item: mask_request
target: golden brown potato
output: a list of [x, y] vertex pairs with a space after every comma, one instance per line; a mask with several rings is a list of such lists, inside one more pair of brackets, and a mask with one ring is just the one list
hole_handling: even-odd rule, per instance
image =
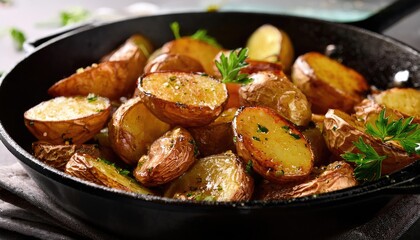
[[123, 96], [131, 96], [136, 86], [137, 79], [142, 73], [148, 57], [144, 55], [144, 50], [140, 49], [136, 42], [136, 37], [131, 37], [118, 49], [110, 56], [108, 57], [108, 61], [97, 64], [82, 69], [78, 69], [76, 73], [55, 83], [54, 85], [49, 88], [48, 93], [52, 96], [64, 96], [85, 95], [92, 93], [115, 100]]
[[325, 116], [323, 133], [328, 147], [333, 154], [338, 157], [342, 154], [348, 152], [353, 152], [355, 149], [353, 142], [357, 142], [361, 136], [365, 143], [373, 147], [379, 156], [387, 156], [382, 163], [382, 174], [388, 174], [401, 169], [418, 159], [418, 156], [412, 155], [408, 155], [404, 149], [394, 142], [382, 143], [382, 141], [371, 136], [365, 133], [366, 129], [362, 121], [357, 121], [357, 119], [339, 110], [332, 109], [327, 112]]
[[141, 182], [144, 186], [155, 186], [167, 183], [179, 177], [191, 167], [194, 163], [198, 154], [198, 151], [193, 138], [189, 132], [183, 128], [177, 127], [166, 133], [152, 144], [147, 155], [143, 155], [139, 161], [137, 166], [133, 174], [137, 181]]
[[392, 88], [373, 95], [374, 101], [380, 105], [385, 107], [388, 109], [392, 109], [400, 113], [404, 118], [412, 116], [414, 117], [413, 121], [419, 123], [420, 123], [420, 90], [415, 89], [411, 88]]
[[279, 183], [304, 179], [309, 175], [312, 170], [314, 161], [313, 153], [305, 137], [288, 121], [282, 117], [271, 108], [263, 107], [246, 107], [238, 111], [234, 119], [233, 124], [234, 133], [236, 141], [236, 146], [238, 154], [245, 162], [251, 161], [254, 170], [268, 180]]
[[98, 145], [92, 144], [84, 144], [80, 145], [70, 144], [65, 144], [59, 145], [47, 143], [47, 142], [39, 141], [32, 143], [32, 149], [34, 157], [47, 164], [59, 170], [64, 171], [66, 165], [69, 160], [75, 152], [82, 153], [86, 153], [96, 157], [100, 157], [101, 155]]
[[[380, 105], [373, 100], [371, 99], [364, 99], [361, 103], [357, 104], [354, 108], [356, 113], [352, 114], [356, 117], [357, 120], [362, 122], [366, 125], [367, 123], [374, 124], [379, 115], [380, 111], [384, 109], [383, 105]], [[405, 117], [402, 113], [397, 110], [391, 109], [392, 108], [387, 108], [385, 114], [385, 116], [391, 120], [397, 120]], [[413, 119], [414, 123], [416, 119]]]
[[165, 197], [180, 199], [185, 199], [199, 201], [243, 201], [250, 200], [254, 189], [254, 181], [247, 173], [244, 165], [238, 157], [230, 151], [227, 152], [199, 159], [192, 167], [192, 168], [179, 178], [172, 182], [164, 194]]
[[358, 184], [353, 175], [353, 167], [348, 163], [344, 161], [336, 161], [323, 168], [315, 177], [298, 184], [284, 184], [286, 185], [272, 183], [265, 181], [260, 185], [256, 198], [260, 200], [282, 200], [302, 197], [306, 196], [331, 192], [355, 186]]
[[248, 106], [265, 106], [273, 109], [282, 116], [293, 123], [300, 126], [306, 126], [311, 119], [311, 106], [306, 97], [286, 76], [283, 72], [261, 71], [250, 75], [253, 80], [251, 83], [241, 86], [239, 90], [239, 100], [241, 105]]
[[137, 193], [142, 194], [153, 195], [154, 193], [145, 187], [140, 185], [132, 177], [128, 177], [129, 171], [117, 167], [113, 164], [108, 162], [105, 160], [83, 153], [75, 153], [71, 158], [67, 164], [65, 168], [65, 172], [70, 175], [78, 178], [84, 180], [88, 181], [104, 186], [125, 191]]
[[154, 116], [142, 102], [140, 98], [133, 98], [121, 105], [113, 115], [111, 120], [108, 125], [109, 142], [114, 150], [121, 158], [125, 162], [130, 165], [135, 166], [142, 155], [146, 154], [147, 150], [154, 141], [170, 129], [170, 125], [160, 120]]
[[110, 115], [111, 108], [110, 101], [106, 98], [93, 95], [87, 95], [89, 96], [57, 97], [43, 102], [31, 108], [24, 113], [24, 119], [25, 125], [34, 136], [39, 140], [45, 141], [54, 144], [64, 144], [66, 143], [81, 144], [92, 138], [98, 132], [104, 127]]
[[229, 108], [222, 112], [220, 116], [211, 123], [207, 125], [199, 127], [189, 128], [188, 130], [192, 135], [195, 140], [201, 156], [203, 157], [207, 156], [221, 153], [230, 150], [235, 152], [236, 150], [235, 145], [233, 141], [233, 135], [232, 122], [237, 109], [238, 108]]
[[153, 45], [148, 38], [139, 34], [135, 34], [129, 38], [126, 42], [126, 43], [121, 46], [117, 49], [108, 54], [101, 59], [100, 62], [115, 61], [124, 60], [128, 57], [125, 55], [129, 52], [125, 50], [124, 51], [124, 47], [128, 47], [128, 46], [127, 42], [131, 43], [137, 46], [143, 56], [147, 59], [149, 58], [154, 51], [154, 49]]
[[172, 41], [168, 42], [162, 46], [162, 53], [179, 54], [186, 55], [199, 61], [202, 66], [207, 74], [211, 75], [213, 72], [213, 61], [215, 57], [222, 49], [213, 45], [207, 43], [203, 41], [195, 39], [188, 37], [181, 37], [183, 38], [176, 39]]
[[279, 62], [284, 66], [284, 71], [288, 72], [292, 64], [294, 57], [294, 48], [290, 39], [287, 33], [280, 29], [272, 25], [268, 24], [264, 24], [254, 31], [249, 38], [246, 44], [249, 50], [249, 58], [255, 60], [261, 60], [273, 62]]
[[173, 54], [163, 53], [156, 57], [145, 65], [144, 72], [146, 74], [152, 72], [172, 71], [193, 72], [204, 72], [203, 68], [199, 61], [186, 55], [177, 54]]
[[162, 120], [173, 125], [179, 125], [185, 127], [202, 126], [208, 124], [220, 115], [227, 101], [228, 96], [227, 92], [226, 85], [208, 76], [195, 73], [175, 72], [159, 72], [155, 73], [150, 73], [144, 76], [140, 79], [139, 86], [140, 97], [144, 100], [145, 104], [150, 110], [155, 115]]
[[292, 78], [293, 82], [307, 97], [312, 104], [312, 112], [320, 114], [325, 114], [328, 109], [339, 109], [349, 113], [353, 111], [353, 107], [364, 99], [364, 96], [368, 89], [368, 85], [364, 77], [354, 70], [322, 54], [314, 52], [310, 52], [300, 56], [294, 63], [292, 69]]

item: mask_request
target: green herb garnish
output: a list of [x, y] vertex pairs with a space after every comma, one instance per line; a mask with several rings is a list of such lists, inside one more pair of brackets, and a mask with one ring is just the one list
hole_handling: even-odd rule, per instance
[[362, 137], [359, 137], [359, 142], [352, 142], [361, 153], [356, 153], [348, 152], [340, 156], [347, 161], [356, 163], [356, 167], [354, 170], [354, 174], [357, 179], [363, 181], [371, 181], [379, 179], [381, 176], [382, 161], [387, 157], [385, 156], [380, 156], [371, 146], [367, 144], [363, 141]]
[[91, 93], [89, 94], [88, 94], [87, 98], [88, 102], [91, 102], [89, 103], [96, 101], [97, 99], [97, 95]]
[[257, 130], [258, 133], [262, 133], [260, 132], [264, 133], [268, 133], [269, 130], [264, 126], [263, 126], [259, 124], [257, 124], [258, 129]]
[[62, 11], [60, 13], [60, 23], [62, 26], [66, 26], [72, 24], [84, 21], [88, 18], [90, 14], [86, 9], [80, 8], [73, 8], [68, 10]]
[[253, 169], [253, 164], [251, 160], [249, 160], [246, 165], [246, 171], [248, 174], [252, 174], [251, 173]]
[[256, 141], [261, 141], [260, 138], [259, 138], [255, 136], [251, 137]]
[[374, 137], [379, 138], [384, 143], [392, 140], [399, 142], [404, 149], [408, 154], [420, 154], [420, 131], [419, 124], [412, 124], [414, 117], [408, 117], [410, 118], [396, 120], [389, 122], [389, 118], [385, 116], [386, 109], [382, 109], [374, 125], [368, 123], [366, 126], [367, 129], [366, 132]]
[[[190, 36], [191, 38], [205, 42], [216, 47], [221, 47], [221, 46], [214, 37], [207, 35], [207, 30], [203, 29], [198, 29], [195, 33]], [[181, 38], [180, 30], [180, 26], [178, 22], [172, 22], [170, 25], [170, 29], [171, 29], [174, 35], [175, 39], [177, 39]]]
[[251, 82], [253, 80], [247, 76], [249, 75], [244, 73], [240, 74], [241, 69], [248, 65], [245, 61], [248, 55], [248, 48], [241, 48], [230, 52], [229, 56], [227, 57], [222, 53], [220, 57], [220, 62], [216, 60], [215, 63], [218, 69], [222, 76], [222, 83], [231, 83], [246, 84]]
[[16, 48], [18, 51], [22, 51], [23, 49], [23, 45], [26, 40], [26, 37], [24, 33], [20, 30], [16, 28], [11, 28], [10, 30], [10, 34], [14, 43], [15, 43]]

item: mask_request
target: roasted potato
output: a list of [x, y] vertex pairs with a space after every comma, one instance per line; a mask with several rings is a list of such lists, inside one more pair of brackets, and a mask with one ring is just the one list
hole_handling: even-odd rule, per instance
[[160, 120], [154, 116], [142, 102], [140, 98], [133, 98], [121, 105], [113, 115], [108, 125], [109, 140], [112, 148], [121, 158], [124, 162], [130, 165], [135, 166], [142, 155], [146, 154], [148, 149], [152, 143], [170, 129], [170, 125]]
[[251, 83], [241, 86], [239, 90], [239, 101], [241, 105], [248, 106], [265, 106], [273, 109], [282, 116], [293, 123], [300, 126], [306, 126], [312, 118], [311, 110], [311, 106], [306, 97], [281, 71], [277, 72], [269, 71], [261, 71], [250, 75], [253, 80]]
[[104, 127], [110, 115], [111, 108], [110, 101], [106, 98], [93, 95], [87, 95], [89, 96], [57, 97], [43, 102], [31, 108], [24, 113], [24, 122], [29, 131], [39, 140], [45, 141], [52, 144], [64, 144], [66, 143], [81, 144], [89, 140]]
[[202, 66], [207, 74], [211, 75], [213, 72], [213, 61], [215, 57], [222, 49], [213, 45], [207, 43], [203, 41], [195, 39], [188, 37], [184, 37], [165, 43], [162, 47], [161, 53], [177, 54], [186, 55], [199, 61]]
[[195, 162], [198, 151], [193, 138], [187, 130], [179, 127], [176, 127], [165, 134], [154, 142], [150, 147], [148, 154], [141, 157], [133, 174], [136, 180], [147, 186], [155, 186], [167, 183], [179, 177], [191, 167]]
[[186, 55], [162, 53], [146, 64], [144, 71], [145, 74], [152, 72], [171, 71], [196, 72], [204, 72], [204, 69], [199, 61]]
[[70, 175], [78, 178], [84, 180], [88, 181], [104, 186], [121, 190], [131, 192], [142, 194], [155, 195], [152, 191], [143, 186], [139, 184], [132, 178], [127, 176], [129, 172], [128, 170], [121, 169], [103, 159], [98, 158], [84, 153], [75, 153], [70, 159], [65, 168], [65, 172]]
[[92, 156], [98, 157], [102, 156], [98, 145], [94, 144], [84, 144], [80, 145], [70, 144], [65, 144], [59, 145], [47, 143], [47, 142], [38, 141], [33, 143], [32, 144], [32, 149], [34, 157], [43, 162], [59, 170], [65, 171], [65, 166], [69, 160], [75, 152], [82, 153], [86, 153]]
[[238, 155], [246, 162], [252, 161], [253, 170], [269, 181], [280, 183], [290, 181], [295, 181], [305, 179], [309, 175], [312, 170], [314, 162], [314, 157], [308, 142], [302, 134], [295, 127], [295, 126], [281, 116], [271, 108], [263, 107], [247, 107], [239, 109], [233, 121], [233, 128], [236, 141], [236, 147]]
[[265, 181], [258, 187], [259, 191], [256, 195], [256, 199], [263, 200], [282, 200], [302, 197], [312, 195], [325, 193], [339, 190], [355, 186], [359, 184], [353, 175], [353, 167], [348, 163], [344, 161], [336, 161], [323, 168], [315, 177], [298, 184], [284, 184], [286, 185], [272, 183]]
[[392, 88], [373, 95], [374, 101], [380, 105], [398, 112], [404, 117], [408, 117], [412, 116], [414, 117], [413, 121], [419, 123], [420, 123], [420, 90], [415, 89], [411, 88]]
[[230, 151], [227, 152], [198, 159], [191, 169], [179, 178], [170, 183], [164, 194], [165, 197], [180, 199], [185, 199], [199, 201], [243, 201], [250, 200], [252, 196], [254, 188], [254, 183], [253, 178], [249, 176], [242, 161], [234, 154]]
[[155, 115], [162, 120], [173, 125], [179, 125], [185, 127], [202, 126], [210, 123], [221, 114], [227, 101], [228, 95], [225, 84], [219, 82], [211, 77], [195, 73], [177, 72], [157, 72], [147, 74], [140, 79], [139, 86], [139, 93], [145, 104], [150, 110]]
[[137, 78], [143, 73], [143, 69], [146, 63], [148, 56], [145, 56], [144, 52], [146, 48], [139, 48], [136, 41], [137, 36], [133, 36], [127, 40], [124, 44], [109, 57], [108, 61], [97, 64], [93, 64], [85, 68], [78, 69], [77, 72], [72, 75], [57, 82], [48, 89], [48, 93], [52, 96], [64, 96], [85, 95], [92, 93], [115, 100], [123, 96], [131, 96], [136, 86]]
[[195, 140], [201, 156], [203, 157], [207, 156], [221, 153], [230, 150], [236, 152], [235, 145], [233, 141], [233, 135], [232, 122], [237, 109], [238, 108], [230, 108], [220, 113], [222, 114], [211, 123], [205, 126], [189, 128], [188, 130], [192, 135]]
[[246, 46], [249, 50], [249, 58], [253, 60], [261, 60], [273, 62], [279, 62], [284, 66], [284, 71], [288, 72], [292, 64], [294, 57], [294, 48], [290, 39], [287, 33], [280, 29], [272, 25], [268, 24], [264, 24], [253, 32], [247, 41]]
[[321, 166], [326, 164], [329, 162], [329, 158], [331, 154], [325, 142], [325, 140], [321, 131], [318, 127], [309, 127], [303, 130], [302, 129], [302, 133], [309, 143], [309, 145], [314, 155], [314, 166]]
[[102, 58], [101, 58], [100, 62], [115, 61], [126, 60], [128, 51], [123, 48], [131, 46], [127, 43], [131, 43], [137, 46], [141, 53], [146, 59], [147, 62], [147, 59], [152, 56], [150, 55], [154, 52], [154, 48], [153, 45], [148, 38], [139, 34], [135, 34], [129, 38], [126, 42], [125, 44], [124, 44], [117, 49], [108, 54]]
[[348, 152], [352, 152], [356, 149], [353, 142], [357, 142], [360, 137], [364, 140], [365, 143], [373, 147], [376, 152], [381, 156], [387, 156], [382, 162], [382, 174], [388, 174], [397, 171], [410, 164], [420, 157], [415, 155], [410, 155], [398, 144], [394, 142], [383, 143], [380, 139], [377, 139], [366, 133], [365, 134], [366, 128], [363, 121], [357, 121], [357, 119], [339, 110], [331, 109], [326, 113], [324, 121], [324, 127], [323, 134], [328, 147], [333, 154], [338, 157], [342, 154]]
[[354, 70], [322, 54], [315, 52], [310, 52], [298, 57], [294, 63], [292, 69], [292, 78], [293, 82], [307, 97], [312, 104], [312, 112], [319, 114], [325, 114], [328, 109], [339, 109], [348, 113], [352, 112], [354, 106], [363, 100], [368, 89], [368, 84], [364, 77]]

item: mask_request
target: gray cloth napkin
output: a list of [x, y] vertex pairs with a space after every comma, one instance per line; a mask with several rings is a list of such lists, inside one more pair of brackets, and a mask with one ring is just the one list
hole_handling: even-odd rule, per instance
[[[17, 163], [9, 166], [2, 166], [0, 169], [0, 228], [5, 229], [36, 238], [52, 240], [57, 239], [69, 240], [74, 239], [118, 239], [118, 238], [95, 228], [71, 215], [58, 205], [51, 201], [27, 174], [21, 165]], [[334, 239], [358, 239], [365, 240], [388, 239], [398, 239], [420, 216], [420, 195], [406, 195], [398, 198], [389, 204], [372, 219], [366, 223], [338, 236], [334, 236]]]

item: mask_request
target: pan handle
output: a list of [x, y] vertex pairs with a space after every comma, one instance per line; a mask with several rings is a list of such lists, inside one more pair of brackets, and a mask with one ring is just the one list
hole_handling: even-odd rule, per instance
[[369, 17], [363, 20], [353, 22], [349, 22], [348, 24], [366, 29], [372, 31], [379, 33], [383, 32], [385, 30], [393, 25], [406, 16], [420, 8], [420, 0], [397, 0], [392, 3], [384, 8], [375, 13]]
[[75, 32], [86, 30], [92, 28], [97, 25], [92, 22], [84, 22], [86, 23], [72, 25], [58, 29], [58, 30], [44, 37], [34, 39], [30, 39], [24, 42], [23, 46], [24, 50], [27, 54], [32, 52], [38, 47], [46, 42], [65, 34]]

